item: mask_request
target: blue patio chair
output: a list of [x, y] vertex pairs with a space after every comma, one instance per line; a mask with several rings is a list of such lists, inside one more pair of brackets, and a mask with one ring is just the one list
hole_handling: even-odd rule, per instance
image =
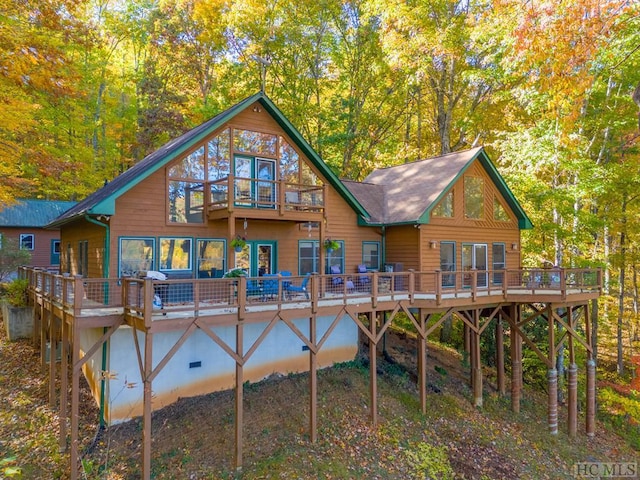
[[262, 278], [262, 298], [265, 300], [270, 299], [277, 298], [279, 285], [278, 276], [277, 274], [265, 274]]
[[333, 288], [334, 287], [338, 287], [342, 285], [343, 281], [342, 277], [338, 276], [336, 276], [341, 274], [340, 266], [336, 265], [331, 265], [330, 268], [330, 272], [332, 275], [336, 275], [331, 280]]
[[294, 294], [296, 295], [300, 294], [304, 294], [307, 300], [309, 298], [309, 294], [307, 290], [307, 285], [310, 277], [310, 273], [307, 273], [302, 282], [300, 286], [294, 285], [290, 283], [287, 285], [286, 290], [289, 300]]
[[358, 266], [358, 273], [361, 274], [358, 278], [358, 285], [367, 288], [370, 286], [371, 280], [369, 276], [367, 275], [361, 275], [363, 274], [367, 274], [367, 270], [366, 265], [362, 264]]
[[260, 284], [256, 281], [254, 280], [247, 280], [246, 287], [246, 296], [249, 297], [254, 296], [258, 296], [262, 297], [262, 288]]
[[289, 279], [292, 275], [290, 271], [280, 271], [279, 273], [281, 277], [283, 277], [282, 283], [283, 287], [282, 286], [283, 290], [287, 290], [286, 289], [291, 283], [290, 279]]

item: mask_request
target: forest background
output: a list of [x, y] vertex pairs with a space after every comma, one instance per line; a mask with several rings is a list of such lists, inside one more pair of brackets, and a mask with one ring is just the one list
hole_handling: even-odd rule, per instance
[[599, 308], [600, 339], [602, 356], [610, 352], [620, 374], [638, 346], [640, 238], [640, 2], [633, 0], [458, 0], [4, 0], [0, 10], [0, 206], [21, 198], [80, 200], [171, 139], [262, 88], [339, 176], [359, 180], [376, 167], [398, 164], [483, 144], [536, 226], [523, 237], [525, 266], [542, 266], [545, 262], [569, 267], [602, 266], [605, 290]]

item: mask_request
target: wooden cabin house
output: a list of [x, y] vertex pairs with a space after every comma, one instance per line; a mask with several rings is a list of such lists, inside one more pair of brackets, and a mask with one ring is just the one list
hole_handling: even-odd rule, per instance
[[[48, 342], [61, 342], [60, 443], [66, 445], [67, 369], [71, 368], [71, 448], [72, 478], [77, 478], [79, 375], [83, 372], [101, 409], [101, 421], [115, 423], [143, 415], [143, 477], [150, 478], [151, 412], [180, 398], [235, 387], [236, 466], [242, 465], [242, 394], [244, 381], [257, 381], [274, 373], [310, 372], [310, 439], [317, 438], [316, 369], [355, 358], [361, 336], [369, 345], [372, 422], [376, 423], [376, 347], [399, 311], [416, 326], [421, 411], [426, 412], [426, 343], [428, 335], [454, 314], [466, 325], [475, 405], [482, 406], [482, 370], [479, 338], [495, 318], [498, 390], [505, 394], [503, 336], [508, 327], [510, 340], [512, 406], [517, 412], [520, 400], [523, 340], [549, 367], [550, 385], [555, 385], [555, 323], [563, 327], [573, 363], [573, 340], [588, 349], [587, 432], [593, 435], [595, 368], [589, 326], [589, 303], [600, 295], [601, 279], [597, 269], [560, 269], [542, 272], [521, 268], [520, 231], [532, 225], [482, 147], [373, 171], [363, 182], [341, 181], [264, 93], [257, 93], [170, 142], [58, 217], [48, 227], [60, 229], [62, 276], [30, 271], [30, 283], [41, 328], [42, 351]], [[549, 327], [549, 350], [546, 355], [527, 338], [522, 325], [541, 320]], [[576, 369], [570, 371], [570, 431], [575, 435], [577, 411]], [[557, 433], [557, 402], [550, 386], [549, 426]], [[56, 366], [50, 363], [50, 399], [55, 399]], [[578, 312], [584, 312], [586, 340], [576, 328]]]
[[15, 240], [21, 249], [31, 252], [30, 266], [44, 268], [57, 271], [60, 263], [60, 246], [59, 231], [55, 229], [44, 229], [45, 226], [76, 204], [76, 202], [32, 199], [19, 199], [15, 204], [0, 209], [0, 249], [4, 240]]

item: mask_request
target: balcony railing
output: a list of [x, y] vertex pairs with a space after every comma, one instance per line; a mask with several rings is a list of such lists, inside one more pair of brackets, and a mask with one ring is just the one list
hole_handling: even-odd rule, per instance
[[374, 309], [381, 302], [407, 300], [411, 303], [418, 301], [429, 301], [436, 305], [449, 301], [476, 302], [481, 296], [508, 302], [510, 296], [555, 297], [562, 301], [573, 295], [586, 295], [596, 299], [601, 291], [602, 279], [600, 269], [527, 269], [494, 271], [374, 272], [363, 274], [327, 275], [296, 276], [277, 276], [206, 279], [170, 279], [163, 281], [134, 278], [103, 279], [63, 276], [36, 269], [22, 269], [20, 274], [29, 279], [31, 292], [36, 302], [49, 304], [73, 313], [76, 318], [120, 314], [136, 316], [149, 321], [205, 315], [209, 316], [235, 314], [241, 317], [246, 313], [273, 309], [320, 308], [352, 304], [371, 304]]
[[301, 212], [312, 212], [321, 213], [324, 209], [325, 198], [324, 185], [309, 185], [253, 178], [233, 177], [232, 199], [229, 198], [229, 189], [230, 179], [227, 177], [210, 183], [210, 197], [208, 205], [209, 210], [231, 209], [238, 207], [278, 210], [284, 212], [296, 211]]

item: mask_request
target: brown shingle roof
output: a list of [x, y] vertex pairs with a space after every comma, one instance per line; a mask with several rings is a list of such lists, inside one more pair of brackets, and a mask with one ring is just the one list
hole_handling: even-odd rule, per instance
[[[353, 185], [346, 185], [363, 205], [371, 215], [370, 223], [408, 223], [417, 222], [425, 212], [454, 182], [458, 175], [467, 168], [471, 161], [475, 159], [482, 147], [472, 149], [414, 162], [386, 168], [378, 169], [365, 178], [364, 183], [372, 186], [364, 188], [358, 188]], [[375, 209], [369, 210], [369, 202], [373, 203], [377, 199], [370, 199], [376, 194], [378, 200], [384, 198], [384, 202]], [[380, 186], [385, 194], [380, 196]]]

